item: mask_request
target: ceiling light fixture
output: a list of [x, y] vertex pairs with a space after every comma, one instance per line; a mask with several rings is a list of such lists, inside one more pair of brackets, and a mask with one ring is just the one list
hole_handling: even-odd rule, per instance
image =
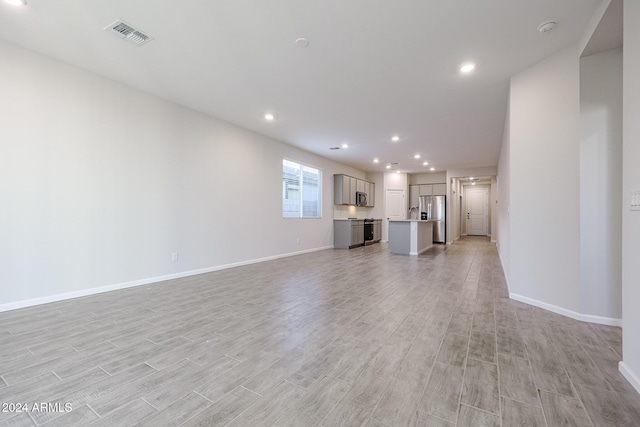
[[423, 161], [423, 165], [425, 166], [429, 165], [429, 163], [425, 161], [424, 163]]
[[475, 69], [475, 64], [471, 63], [468, 63], [461, 66], [460, 71], [463, 73], [469, 73]]
[[435, 169], [436, 168], [432, 167], [431, 166], [430, 171], [435, 171]]
[[421, 155], [420, 154], [416, 154], [415, 153], [414, 158], [417, 159], [421, 158]]
[[264, 115], [265, 120], [269, 121], [273, 121], [275, 118], [274, 114], [268, 113]]
[[402, 172], [399, 170], [397, 170], [396, 173], [399, 174]]
[[386, 166], [386, 169], [390, 169], [391, 167], [390, 163], [389, 165], [388, 163]]
[[3, 0], [6, 1], [4, 2], [13, 6], [26, 6], [27, 4], [27, 0]]
[[350, 146], [346, 143], [343, 143], [341, 147], [344, 149], [346, 149]]
[[472, 182], [472, 185], [476, 185], [476, 182]]
[[373, 162], [377, 164], [378, 162], [379, 164], [379, 159], [378, 158], [374, 158], [373, 161]]
[[398, 142], [400, 139], [400, 137], [396, 135], [392, 136], [391, 140], [394, 142]]
[[556, 26], [556, 22], [552, 21], [548, 21], [543, 23], [538, 26], [538, 31], [541, 33], [546, 33], [552, 31]]

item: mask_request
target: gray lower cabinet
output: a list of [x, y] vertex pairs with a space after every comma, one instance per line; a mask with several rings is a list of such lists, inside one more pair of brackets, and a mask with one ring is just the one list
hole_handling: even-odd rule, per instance
[[364, 220], [351, 220], [351, 241], [350, 247], [354, 247], [364, 245]]
[[374, 227], [373, 231], [374, 235], [374, 241], [377, 242], [381, 240], [382, 219], [378, 219], [374, 221]]
[[[364, 245], [364, 220], [334, 220], [334, 248], [348, 249]], [[374, 242], [378, 242], [381, 240], [382, 220], [380, 219], [376, 219], [373, 224]]]
[[364, 220], [334, 220], [334, 248], [338, 248], [347, 249], [364, 245]]

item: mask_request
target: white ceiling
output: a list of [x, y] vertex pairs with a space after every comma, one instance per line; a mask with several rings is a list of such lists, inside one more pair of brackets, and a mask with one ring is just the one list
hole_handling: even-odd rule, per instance
[[[509, 77], [579, 39], [588, 20], [601, 0], [446, 0], [331, 0], [315, 1], [287, 0], [172, 0], [29, 0], [29, 6], [19, 9], [0, 2], [0, 38], [315, 153], [369, 171], [382, 171], [386, 162], [399, 162], [399, 169], [406, 172], [425, 172], [424, 159], [439, 170], [497, 165], [505, 115]], [[132, 46], [101, 30], [119, 18], [156, 38], [143, 47]], [[478, 63], [473, 75], [462, 76], [457, 70], [466, 60]], [[559, 23], [553, 32], [538, 34], [537, 26], [548, 19]], [[293, 43], [299, 36], [309, 39], [310, 45], [302, 50]], [[276, 120], [268, 124], [262, 117], [267, 111], [275, 114]], [[329, 151], [345, 142], [350, 144], [347, 150]], [[395, 133], [402, 138], [395, 144], [389, 140]], [[382, 161], [378, 166], [371, 162], [375, 156]], [[413, 158], [415, 152], [423, 156], [419, 161]]]

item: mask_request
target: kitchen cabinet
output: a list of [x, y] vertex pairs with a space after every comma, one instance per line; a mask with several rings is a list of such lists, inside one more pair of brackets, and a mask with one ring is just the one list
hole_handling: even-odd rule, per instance
[[419, 206], [419, 196], [429, 196], [446, 195], [447, 190], [445, 182], [440, 184], [430, 184], [410, 185], [410, 206]]
[[374, 221], [374, 230], [373, 228], [374, 234], [374, 241], [377, 242], [381, 240], [382, 223], [382, 219], [378, 219]]
[[419, 185], [419, 195], [422, 196], [429, 196], [433, 195], [433, 185], [431, 184], [423, 184]]
[[355, 247], [364, 245], [364, 220], [350, 220], [347, 219], [343, 220], [334, 220], [334, 248], [349, 249]]
[[[333, 244], [334, 248], [349, 249], [365, 245], [364, 224], [364, 220], [360, 219], [337, 219], [333, 221], [334, 225], [334, 240]], [[369, 241], [368, 243], [373, 243], [381, 241], [382, 219], [376, 219], [373, 223], [373, 242]]]
[[367, 207], [374, 207], [375, 193], [375, 184], [346, 175], [342, 174], [334, 174], [334, 204], [341, 205], [356, 205], [356, 192], [363, 192], [367, 194]]
[[350, 248], [358, 246], [364, 245], [365, 240], [364, 239], [364, 220], [351, 220], [351, 235]]
[[446, 196], [447, 191], [446, 186], [446, 184], [433, 184], [433, 195], [436, 196], [441, 195]]
[[351, 177], [346, 175], [334, 175], [334, 204], [345, 205], [356, 205], [356, 178]]

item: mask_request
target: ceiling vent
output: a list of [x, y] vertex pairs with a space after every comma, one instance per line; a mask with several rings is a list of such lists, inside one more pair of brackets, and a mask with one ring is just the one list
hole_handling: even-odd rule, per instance
[[104, 30], [136, 46], [141, 46], [145, 44], [154, 39], [154, 38], [131, 26], [122, 20], [118, 20], [110, 25], [104, 28]]

